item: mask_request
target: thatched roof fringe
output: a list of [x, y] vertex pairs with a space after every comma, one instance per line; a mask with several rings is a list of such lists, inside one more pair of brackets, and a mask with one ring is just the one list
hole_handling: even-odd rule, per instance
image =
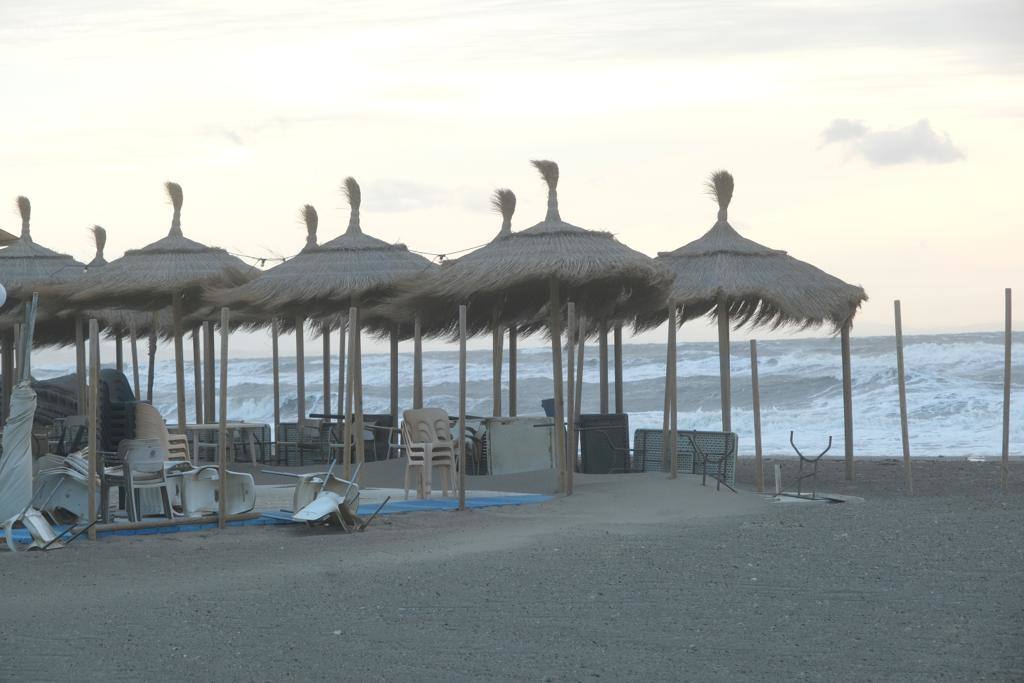
[[19, 196], [16, 201], [22, 223], [21, 228], [21, 238], [27, 241], [31, 241], [30, 230], [31, 204], [28, 198], [24, 196]]
[[181, 209], [183, 201], [183, 191], [179, 184], [172, 182], [166, 182], [165, 186], [173, 207], [172, 223], [169, 235], [174, 236], [183, 236], [181, 225]]
[[361, 233], [360, 220], [359, 212], [361, 203], [361, 190], [356, 180], [352, 176], [345, 178], [343, 189], [350, 206], [350, 219], [347, 231], [349, 233]]
[[719, 207], [718, 216], [718, 220], [723, 221], [727, 220], [727, 213], [728, 207], [731, 201], [734, 189], [734, 178], [727, 170], [720, 170], [713, 173], [706, 183], [707, 192], [715, 199]]
[[499, 236], [511, 235], [511, 219], [515, 211], [516, 205], [516, 196], [510, 189], [504, 188], [495, 190], [491, 203], [493, 209], [502, 215], [503, 220]]
[[305, 224], [307, 232], [306, 244], [304, 250], [316, 248], [317, 242], [318, 215], [315, 209], [312, 205], [306, 204], [300, 212]]
[[557, 186], [559, 178], [559, 169], [557, 163], [549, 160], [533, 160], [531, 163], [537, 168], [548, 187], [548, 203], [546, 221], [551, 222], [560, 221], [557, 194]]

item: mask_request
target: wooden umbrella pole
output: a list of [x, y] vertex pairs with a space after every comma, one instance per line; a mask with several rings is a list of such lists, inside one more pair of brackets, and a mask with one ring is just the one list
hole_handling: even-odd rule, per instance
[[599, 409], [601, 414], [605, 415], [609, 413], [609, 380], [608, 365], [609, 361], [608, 346], [608, 325], [602, 322], [600, 326], [599, 338]]
[[220, 346], [220, 376], [218, 421], [218, 528], [223, 529], [226, 525], [227, 514], [226, 505], [227, 452], [228, 448], [227, 423], [227, 406], [229, 330], [229, 309], [225, 307], [221, 309]]
[[[576, 425], [580, 425], [580, 420], [582, 404], [584, 355], [585, 351], [585, 336], [583, 332], [585, 320], [581, 315], [577, 324], [577, 346], [576, 375], [574, 395], [573, 418]], [[576, 463], [577, 446], [580, 434], [578, 429], [573, 440], [573, 445], [571, 451], [572, 456], [568, 464], [568, 493], [574, 493], [574, 478]]]
[[345, 400], [347, 391], [346, 376], [346, 366], [348, 362], [346, 356], [346, 337], [348, 334], [348, 315], [343, 315], [340, 320], [339, 324], [338, 355], [338, 408], [339, 414], [345, 415], [344, 409], [346, 405]]
[[296, 388], [297, 422], [301, 429], [301, 421], [306, 418], [305, 409], [305, 381], [304, 358], [304, 328], [305, 320], [303, 316], [295, 316]]
[[115, 334], [115, 367], [118, 372], [123, 373], [124, 371], [124, 362], [123, 339], [123, 334], [119, 332]]
[[423, 402], [423, 391], [422, 326], [420, 315], [416, 314], [414, 318], [414, 357], [413, 380], [413, 398], [412, 402], [414, 410], [422, 408]]
[[[98, 418], [100, 354], [99, 349], [99, 332], [97, 319], [89, 319], [89, 352], [90, 357], [89, 370], [88, 407], [88, 469], [90, 482], [95, 482], [98, 471]], [[87, 497], [89, 529], [88, 536], [91, 541], [96, 539], [95, 523], [97, 519], [96, 485], [88, 485]]]
[[132, 369], [132, 373], [134, 394], [137, 400], [141, 398], [141, 391], [139, 365], [137, 332], [134, 321], [129, 323], [129, 339]]
[[662, 471], [670, 471], [671, 460], [670, 449], [670, 411], [672, 407], [671, 394], [672, 390], [671, 383], [671, 369], [673, 361], [673, 348], [675, 337], [675, 333], [672, 328], [673, 314], [673, 308], [669, 306], [668, 331], [666, 342], [665, 373], [663, 408], [662, 455], [661, 461], [662, 465]]
[[390, 334], [390, 346], [389, 350], [390, 354], [390, 396], [389, 411], [396, 426], [398, 424], [399, 358], [399, 330], [397, 325], [393, 325]]
[[365, 462], [365, 449], [363, 403], [363, 386], [361, 340], [361, 326], [359, 309], [357, 307], [352, 322], [355, 334], [353, 342], [354, 346], [354, 362], [352, 370], [353, 375], [354, 407], [355, 413], [354, 426], [356, 437], [355, 443], [357, 463], [361, 465]]
[[193, 349], [193, 370], [195, 402], [195, 420], [197, 424], [204, 424], [204, 413], [203, 406], [204, 402], [202, 372], [202, 359], [200, 337], [201, 326], [197, 325], [192, 328], [191, 334]]
[[216, 350], [215, 352], [216, 333], [212, 322], [207, 321], [202, 324], [204, 355], [203, 359], [204, 367], [204, 414], [206, 423], [211, 424], [217, 421]]
[[77, 395], [79, 415], [85, 415], [87, 411], [87, 379], [85, 329], [86, 322], [80, 316], [75, 316], [75, 323], [76, 347], [76, 373], [78, 389]]
[[722, 423], [722, 431], [727, 433], [732, 431], [731, 424], [731, 383], [729, 331], [729, 311], [728, 300], [723, 296], [719, 296], [717, 303], [717, 313], [720, 366], [720, 380]]
[[[347, 365], [349, 369], [347, 383], [344, 393], [343, 454], [343, 478], [349, 480], [351, 475], [352, 454], [353, 397], [354, 364], [355, 344], [354, 338], [355, 330], [354, 324], [356, 313], [355, 307], [350, 307], [347, 321], [348, 343], [348, 350]], [[346, 345], [342, 344], [342, 349]]]
[[151, 316], [151, 328], [148, 340], [147, 355], [148, 362], [147, 367], [147, 401], [152, 403], [153, 399], [155, 376], [155, 360], [157, 345], [158, 323], [158, 315], [155, 311]]
[[498, 418], [502, 413], [502, 363], [503, 331], [498, 319], [497, 311], [492, 317], [492, 415]]
[[624, 413], [623, 360], [623, 348], [622, 325], [618, 323], [614, 327], [613, 335], [614, 347], [614, 372], [615, 394], [615, 412], [619, 414]]
[[668, 383], [670, 387], [669, 398], [669, 437], [668, 441], [670, 478], [675, 479], [678, 475], [678, 446], [677, 417], [678, 411], [677, 400], [677, 330], [676, 307], [671, 305], [669, 313], [669, 346], [670, 364], [668, 376]]
[[[465, 510], [466, 488], [466, 453], [465, 444], [466, 384], [467, 358], [466, 343], [467, 339], [467, 305], [459, 305], [459, 413], [457, 435], [459, 447], [458, 472], [458, 510]], [[430, 491], [426, 491], [429, 497]]]
[[561, 338], [561, 301], [559, 289], [559, 281], [555, 278], [551, 278], [549, 286], [549, 311], [550, 317], [549, 328], [552, 351], [553, 373], [554, 431], [555, 460], [559, 475], [560, 491], [565, 492], [564, 454], [566, 449], [564, 426], [563, 384]]
[[903, 458], [906, 481], [907, 494], [913, 495], [913, 487], [911, 467], [906, 393], [905, 382], [905, 371], [903, 349], [903, 343], [900, 300], [895, 300], [894, 305], [896, 342], [897, 350], [897, 367]]
[[272, 380], [273, 388], [274, 452], [275, 460], [280, 461], [280, 455], [279, 450], [281, 418], [280, 383], [279, 338], [279, 326], [278, 321], [275, 317], [271, 322], [272, 368], [273, 376]]
[[509, 409], [508, 407], [509, 416], [513, 417], [517, 416], [517, 341], [518, 333], [517, 326], [511, 325], [508, 330], [509, 342], [509, 386], [508, 393]]
[[563, 469], [565, 473], [565, 492], [568, 496], [571, 492], [570, 480], [571, 476], [569, 463], [576, 461], [576, 433], [575, 410], [576, 375], [575, 370], [575, 340], [577, 333], [577, 320], [574, 302], [568, 301], [566, 307], [567, 311], [566, 334], [566, 383], [567, 391], [566, 398], [567, 412], [566, 416], [567, 432], [567, 440], [566, 449], [562, 456], [564, 460]]
[[1008, 486], [1009, 464], [1010, 409], [1011, 387], [1011, 371], [1012, 365], [1011, 361], [1012, 335], [1012, 292], [1011, 288], [1005, 288], [1005, 317], [1004, 350], [1003, 415], [1001, 466], [1001, 479], [1002, 491], [1006, 491]]
[[330, 335], [325, 320], [322, 332], [322, 382], [323, 386], [322, 391], [322, 401], [323, 413], [328, 416], [331, 414], [331, 358]]
[[853, 418], [852, 405], [852, 382], [850, 336], [850, 323], [846, 322], [841, 329], [842, 382], [843, 394], [844, 440], [845, 478], [848, 482], [853, 480], [854, 472]]
[[760, 402], [758, 372], [758, 364], [756, 340], [750, 339], [750, 355], [753, 409], [755, 453], [755, 475], [757, 492], [763, 492], [764, 484], [764, 477], [761, 430]]
[[178, 433], [185, 434], [186, 430], [187, 418], [185, 406], [185, 393], [183, 335], [181, 299], [181, 295], [176, 292], [172, 294], [172, 309], [174, 332], [175, 372], [176, 377], [177, 409]]

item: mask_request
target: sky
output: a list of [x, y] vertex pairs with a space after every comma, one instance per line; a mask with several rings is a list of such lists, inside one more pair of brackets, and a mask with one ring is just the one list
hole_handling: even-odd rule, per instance
[[[1024, 154], [1024, 4], [1019, 0], [630, 2], [579, 0], [452, 2], [231, 2], [1, 1], [0, 12], [0, 228], [17, 233], [16, 195], [33, 200], [33, 239], [86, 261], [93, 255], [88, 227], [98, 223], [108, 230], [107, 258], [165, 236], [171, 216], [162, 182], [173, 179], [184, 187], [183, 229], [188, 237], [254, 257], [291, 256], [305, 243], [299, 208], [309, 202], [320, 212], [320, 240], [334, 238], [348, 223], [341, 181], [351, 174], [363, 185], [363, 230], [427, 253], [452, 252], [488, 241], [501, 225], [487, 203], [495, 187], [511, 187], [519, 199], [513, 229], [529, 227], [543, 218], [546, 190], [528, 160], [547, 157], [561, 164], [560, 199], [562, 218], [580, 226], [611, 231], [627, 245], [652, 256], [694, 240], [713, 225], [716, 209], [702, 187], [712, 170], [730, 169], [737, 181], [729, 219], [741, 233], [864, 287], [870, 298], [856, 319], [854, 335], [892, 334], [892, 300], [901, 298], [905, 333], [1001, 329], [1004, 287], [1024, 293], [1024, 245], [1019, 163]], [[712, 340], [714, 328], [697, 321], [681, 329], [680, 340]], [[240, 339], [236, 349], [266, 353], [266, 335]], [[743, 330], [735, 338], [780, 338], [794, 333]]]

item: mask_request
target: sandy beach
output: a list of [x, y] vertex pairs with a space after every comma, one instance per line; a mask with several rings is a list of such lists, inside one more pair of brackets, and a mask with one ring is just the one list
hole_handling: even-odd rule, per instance
[[658, 475], [579, 476], [577, 496], [524, 507], [394, 515], [355, 535], [291, 526], [80, 541], [60, 552], [0, 556], [0, 576], [6, 592], [0, 623], [4, 679], [278, 680], [284, 678], [378, 680], [823, 680], [1020, 680], [1024, 673], [1024, 550], [1024, 484], [1016, 461], [1009, 495], [997, 494], [998, 464], [943, 460], [915, 461], [916, 497], [903, 496], [899, 463], [876, 460], [857, 463], [857, 481], [845, 485], [840, 461], [826, 463], [819, 489], [864, 499], [840, 505], [770, 502], [750, 491], [752, 462], [741, 462], [739, 495], [702, 487], [694, 476], [670, 482]]

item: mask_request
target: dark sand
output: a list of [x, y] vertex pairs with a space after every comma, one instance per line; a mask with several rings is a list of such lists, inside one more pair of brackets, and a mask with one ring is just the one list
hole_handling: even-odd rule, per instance
[[[856, 482], [845, 484], [839, 460], [824, 464], [820, 489], [864, 498], [864, 502], [835, 505], [770, 503], [745, 490], [739, 495], [702, 488], [691, 478], [671, 482], [657, 475], [579, 477], [578, 495], [537, 506], [394, 516], [355, 536], [297, 527], [259, 528], [78, 542], [63, 551], [14, 555], [0, 551], [0, 677], [15, 679], [277, 680], [282, 679], [412, 680], [1023, 680], [1024, 662], [1024, 462], [1013, 462], [1011, 493], [998, 494], [998, 464], [920, 459], [914, 463], [916, 497], [902, 495], [902, 466], [890, 461], [858, 462]], [[750, 489], [752, 463], [742, 462], [740, 486]]]

